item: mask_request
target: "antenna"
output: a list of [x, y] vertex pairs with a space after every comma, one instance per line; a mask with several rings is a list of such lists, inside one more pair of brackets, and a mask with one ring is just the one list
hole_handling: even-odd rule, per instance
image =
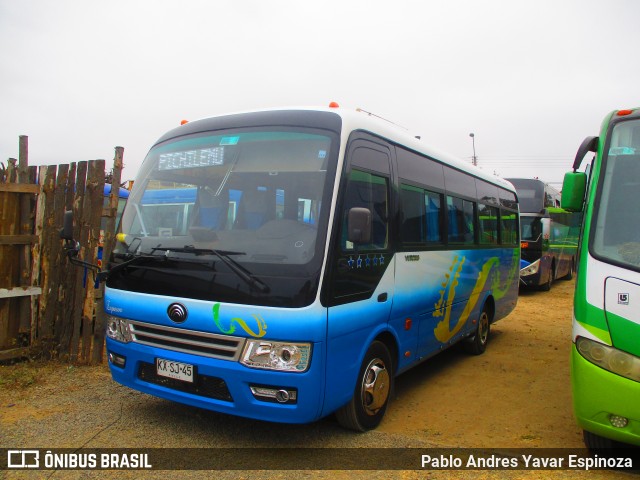
[[360, 108], [356, 108], [356, 111], [359, 112], [364, 113], [370, 116], [375, 117], [403, 129], [404, 130], [408, 131], [409, 130], [405, 127], [400, 125], [392, 121], [380, 116], [368, 111], [364, 110]]

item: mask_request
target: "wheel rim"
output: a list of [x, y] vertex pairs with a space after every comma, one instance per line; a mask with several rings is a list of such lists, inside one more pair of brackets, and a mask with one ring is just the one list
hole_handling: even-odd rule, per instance
[[363, 376], [361, 388], [362, 405], [365, 412], [371, 416], [375, 415], [385, 404], [389, 395], [390, 381], [389, 372], [385, 365], [384, 361], [379, 358], [374, 358], [368, 365]]
[[489, 332], [489, 318], [487, 312], [483, 311], [481, 314], [479, 321], [478, 330], [479, 339], [481, 344], [486, 344]]

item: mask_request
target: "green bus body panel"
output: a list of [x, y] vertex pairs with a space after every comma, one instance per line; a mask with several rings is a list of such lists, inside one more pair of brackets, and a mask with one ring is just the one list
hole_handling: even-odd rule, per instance
[[606, 312], [606, 316], [610, 326], [612, 344], [616, 348], [637, 356], [640, 356], [640, 346], [638, 340], [640, 337], [640, 325], [610, 312]]
[[[604, 311], [586, 302], [586, 275], [578, 275], [578, 279], [574, 295], [574, 319], [579, 323], [587, 330], [604, 343], [611, 345], [611, 337]], [[580, 271], [586, 273], [587, 268], [585, 255], [582, 255], [580, 262]]]
[[[574, 411], [578, 425], [586, 430], [601, 436], [629, 444], [640, 445], [640, 390], [638, 383], [609, 372], [585, 360], [578, 352], [574, 343], [572, 347], [571, 360], [571, 371]], [[629, 419], [629, 424], [623, 428], [617, 428], [612, 426], [609, 420], [609, 414], [621, 415]]]

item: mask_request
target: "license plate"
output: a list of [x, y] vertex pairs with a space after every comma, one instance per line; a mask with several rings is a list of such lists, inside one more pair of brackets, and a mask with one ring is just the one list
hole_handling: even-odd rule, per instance
[[192, 365], [173, 361], [157, 358], [156, 361], [156, 370], [158, 375], [183, 381], [193, 383], [194, 379], [194, 366]]

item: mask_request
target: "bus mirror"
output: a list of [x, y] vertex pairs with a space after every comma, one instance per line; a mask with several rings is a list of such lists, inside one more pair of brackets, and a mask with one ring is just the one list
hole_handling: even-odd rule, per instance
[[598, 148], [599, 142], [599, 138], [594, 136], [590, 136], [585, 139], [580, 146], [576, 154], [573, 166], [573, 171], [576, 172], [580, 165], [585, 155], [589, 152], [596, 152]]
[[60, 238], [64, 240], [73, 241], [73, 211], [65, 211], [63, 221], [63, 227], [60, 231]]
[[561, 199], [561, 207], [566, 210], [576, 212], [582, 211], [586, 191], [587, 175], [583, 172], [567, 172], [564, 177]]
[[354, 207], [349, 210], [348, 215], [348, 240], [356, 244], [365, 244], [370, 242], [371, 236], [371, 213], [368, 208]]

